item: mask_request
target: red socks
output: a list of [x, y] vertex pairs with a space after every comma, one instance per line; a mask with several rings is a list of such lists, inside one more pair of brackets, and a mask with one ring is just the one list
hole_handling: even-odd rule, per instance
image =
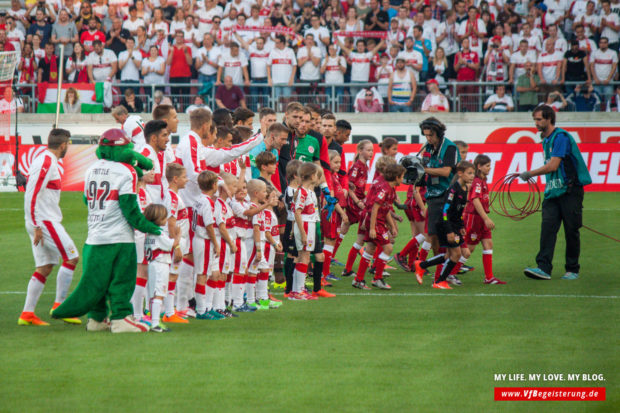
[[364, 254], [361, 259], [360, 262], [357, 273], [356, 277], [356, 281], [363, 281], [365, 276], [365, 274], [369, 266], [371, 257], [366, 254]]
[[493, 275], [492, 262], [492, 255], [493, 251], [491, 250], [484, 250], [482, 254], [482, 258], [484, 271], [485, 275], [485, 279], [489, 280], [490, 279], [494, 277]]
[[352, 247], [349, 252], [345, 268], [345, 271], [349, 272], [352, 271], [353, 264], [354, 264], [361, 247], [355, 243], [354, 243]]

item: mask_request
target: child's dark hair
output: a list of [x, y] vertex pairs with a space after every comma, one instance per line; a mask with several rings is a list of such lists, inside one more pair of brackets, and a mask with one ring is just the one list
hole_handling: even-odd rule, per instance
[[468, 161], [460, 161], [456, 166], [456, 171], [459, 172], [464, 172], [468, 169], [470, 169], [470, 168], [475, 170], [474, 164]]
[[299, 169], [302, 163], [301, 161], [295, 159], [288, 162], [286, 168], [285, 172], [286, 174], [286, 179], [289, 183], [290, 182], [297, 176], [299, 176]]
[[165, 176], [168, 182], [172, 181], [175, 177], [180, 177], [185, 170], [185, 168], [181, 165], [177, 163], [173, 162], [169, 163], [166, 167]]
[[388, 149], [396, 145], [398, 145], [398, 141], [394, 138], [390, 137], [388, 137], [383, 139], [383, 140], [379, 145], [380, 148], [383, 155], [384, 154], [385, 155]]
[[[236, 144], [241, 143], [246, 141], [250, 138], [252, 137], [253, 132], [252, 128], [245, 126], [240, 125], [236, 125], [233, 129], [234, 133], [233, 134], [233, 144]], [[237, 139], [235, 135], [237, 135], [239, 140], [238, 142]]]
[[298, 174], [301, 180], [304, 181], [311, 179], [313, 175], [317, 174], [318, 167], [316, 164], [309, 162], [304, 162], [299, 168], [298, 170]]
[[492, 163], [491, 162], [491, 160], [489, 156], [482, 154], [478, 154], [475, 159], [473, 163], [475, 168], [475, 175], [479, 177], [479, 170], [481, 166]]
[[[387, 182], [391, 182], [395, 181], [398, 177], [403, 176], [406, 170], [402, 165], [395, 163], [391, 163], [386, 165], [382, 173], [384, 177]], [[386, 157], [381, 157], [384, 158]]]
[[385, 172], [386, 168], [390, 165], [396, 164], [396, 160], [393, 157], [389, 156], [382, 156], [376, 161], [375, 166], [375, 168], [376, 172], [380, 173], [380, 174], [385, 176]]
[[467, 143], [461, 140], [456, 140], [452, 142], [459, 148], [467, 148], [470, 146]]
[[256, 156], [255, 160], [256, 168], [260, 171], [263, 166], [267, 166], [269, 165], [276, 164], [277, 160], [275, 155], [272, 152], [268, 151], [263, 151]]
[[218, 178], [216, 174], [211, 171], [205, 170], [199, 174], [197, 179], [198, 185], [201, 191], [208, 191], [212, 190], [216, 188]]
[[145, 218], [152, 223], [156, 223], [167, 217], [167, 210], [165, 206], [160, 204], [149, 204], [145, 209], [144, 214]]
[[216, 138], [219, 140], [221, 139], [222, 140], [226, 139], [229, 134], [233, 134], [232, 133], [231, 129], [225, 126], [217, 126]]

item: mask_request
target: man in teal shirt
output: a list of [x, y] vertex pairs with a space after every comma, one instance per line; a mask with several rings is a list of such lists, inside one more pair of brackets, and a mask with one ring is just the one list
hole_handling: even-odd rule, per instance
[[532, 115], [537, 129], [541, 132], [545, 160], [545, 164], [541, 167], [532, 171], [527, 171], [520, 174], [520, 178], [525, 181], [536, 176], [545, 175], [546, 181], [542, 211], [540, 246], [539, 252], [536, 257], [537, 268], [525, 268], [524, 273], [528, 278], [547, 280], [551, 279], [552, 263], [557, 236], [560, 226], [564, 226], [566, 245], [566, 261], [565, 266], [566, 272], [562, 278], [570, 280], [577, 279], [580, 267], [579, 263], [580, 249], [580, 236], [579, 229], [582, 225], [582, 215], [584, 192], [584, 186], [592, 182], [589, 172], [575, 141], [569, 133], [555, 126], [555, 111], [549, 105], [541, 105], [534, 110]]

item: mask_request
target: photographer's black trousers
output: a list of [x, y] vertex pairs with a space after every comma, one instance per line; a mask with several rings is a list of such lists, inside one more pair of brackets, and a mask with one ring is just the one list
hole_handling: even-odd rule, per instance
[[564, 227], [566, 245], [565, 268], [567, 272], [579, 273], [580, 237], [579, 229], [582, 225], [582, 216], [584, 193], [583, 187], [571, 187], [567, 193], [559, 197], [550, 199], [544, 199], [542, 206], [542, 217], [540, 241], [540, 249], [536, 259], [539, 268], [549, 274], [552, 272], [552, 263], [557, 236], [561, 223]]

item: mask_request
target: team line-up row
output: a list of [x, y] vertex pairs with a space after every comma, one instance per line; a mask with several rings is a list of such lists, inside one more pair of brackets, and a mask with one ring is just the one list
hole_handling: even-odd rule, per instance
[[[109, 298], [109, 308], [83, 303], [75, 314], [88, 314], [87, 331], [170, 331], [164, 323], [188, 323], [189, 318], [216, 320], [233, 317], [240, 313], [279, 308], [283, 303], [268, 292], [270, 279], [284, 288], [287, 300], [313, 300], [336, 297], [324, 289], [340, 279], [331, 273], [332, 260], [351, 226], [358, 224], [357, 238], [350, 251], [342, 276], [354, 276], [352, 287], [366, 290], [365, 276], [374, 260], [372, 285], [379, 289], [392, 289], [384, 279], [386, 264], [391, 260], [400, 218], [393, 206], [405, 210], [414, 238], [394, 257], [399, 266], [414, 273], [421, 284], [427, 268], [438, 264], [432, 287], [446, 290], [461, 283], [456, 275], [480, 240], [483, 245], [484, 283], [504, 284], [493, 275], [491, 230], [495, 227], [489, 216], [489, 200], [486, 180], [491, 164], [489, 157], [478, 155], [473, 164], [465, 161], [467, 146], [444, 138], [445, 126], [433, 117], [420, 124], [427, 141], [414, 164], [395, 160], [398, 142], [388, 138], [381, 143], [382, 156], [377, 160], [375, 180], [366, 194], [366, 184], [374, 147], [370, 141], [359, 141], [354, 163], [346, 172], [342, 160], [342, 144], [348, 139], [351, 127], [349, 123], [295, 102], [288, 105], [283, 123], [278, 123], [272, 109], [260, 111], [261, 130], [254, 135], [250, 127], [254, 114], [244, 109], [234, 113], [197, 109], [190, 114], [191, 131], [182, 137], [175, 151], [169, 145], [169, 136], [177, 130], [178, 120], [173, 106], [159, 106], [146, 126], [120, 109], [112, 113], [124, 128], [105, 131], [100, 140], [100, 160], [87, 171], [84, 194], [88, 210], [88, 234], [82, 280], [66, 304], [52, 315], [78, 325], [81, 319], [67, 316], [89, 279], [94, 259], [88, 259], [87, 248], [122, 243], [133, 245], [129, 257], [134, 275], [129, 291], [123, 291], [118, 302]], [[29, 283], [25, 306], [18, 323], [22, 325], [47, 325], [33, 311], [52, 268], [62, 259], [53, 311], [65, 301], [78, 259], [77, 248], [61, 224], [59, 161], [68, 149], [70, 132], [55, 128], [48, 139], [48, 148], [32, 164], [25, 196], [25, 225], [31, 238], [36, 270]], [[131, 143], [153, 167], [148, 173], [127, 174], [134, 170], [108, 154]], [[395, 188], [404, 182], [410, 185], [404, 206], [398, 203]], [[283, 278], [273, 267], [280, 252], [284, 252]], [[352, 270], [358, 254], [362, 256], [355, 275]], [[312, 292], [305, 290], [308, 274], [312, 281]], [[426, 261], [430, 248], [436, 255]]]

